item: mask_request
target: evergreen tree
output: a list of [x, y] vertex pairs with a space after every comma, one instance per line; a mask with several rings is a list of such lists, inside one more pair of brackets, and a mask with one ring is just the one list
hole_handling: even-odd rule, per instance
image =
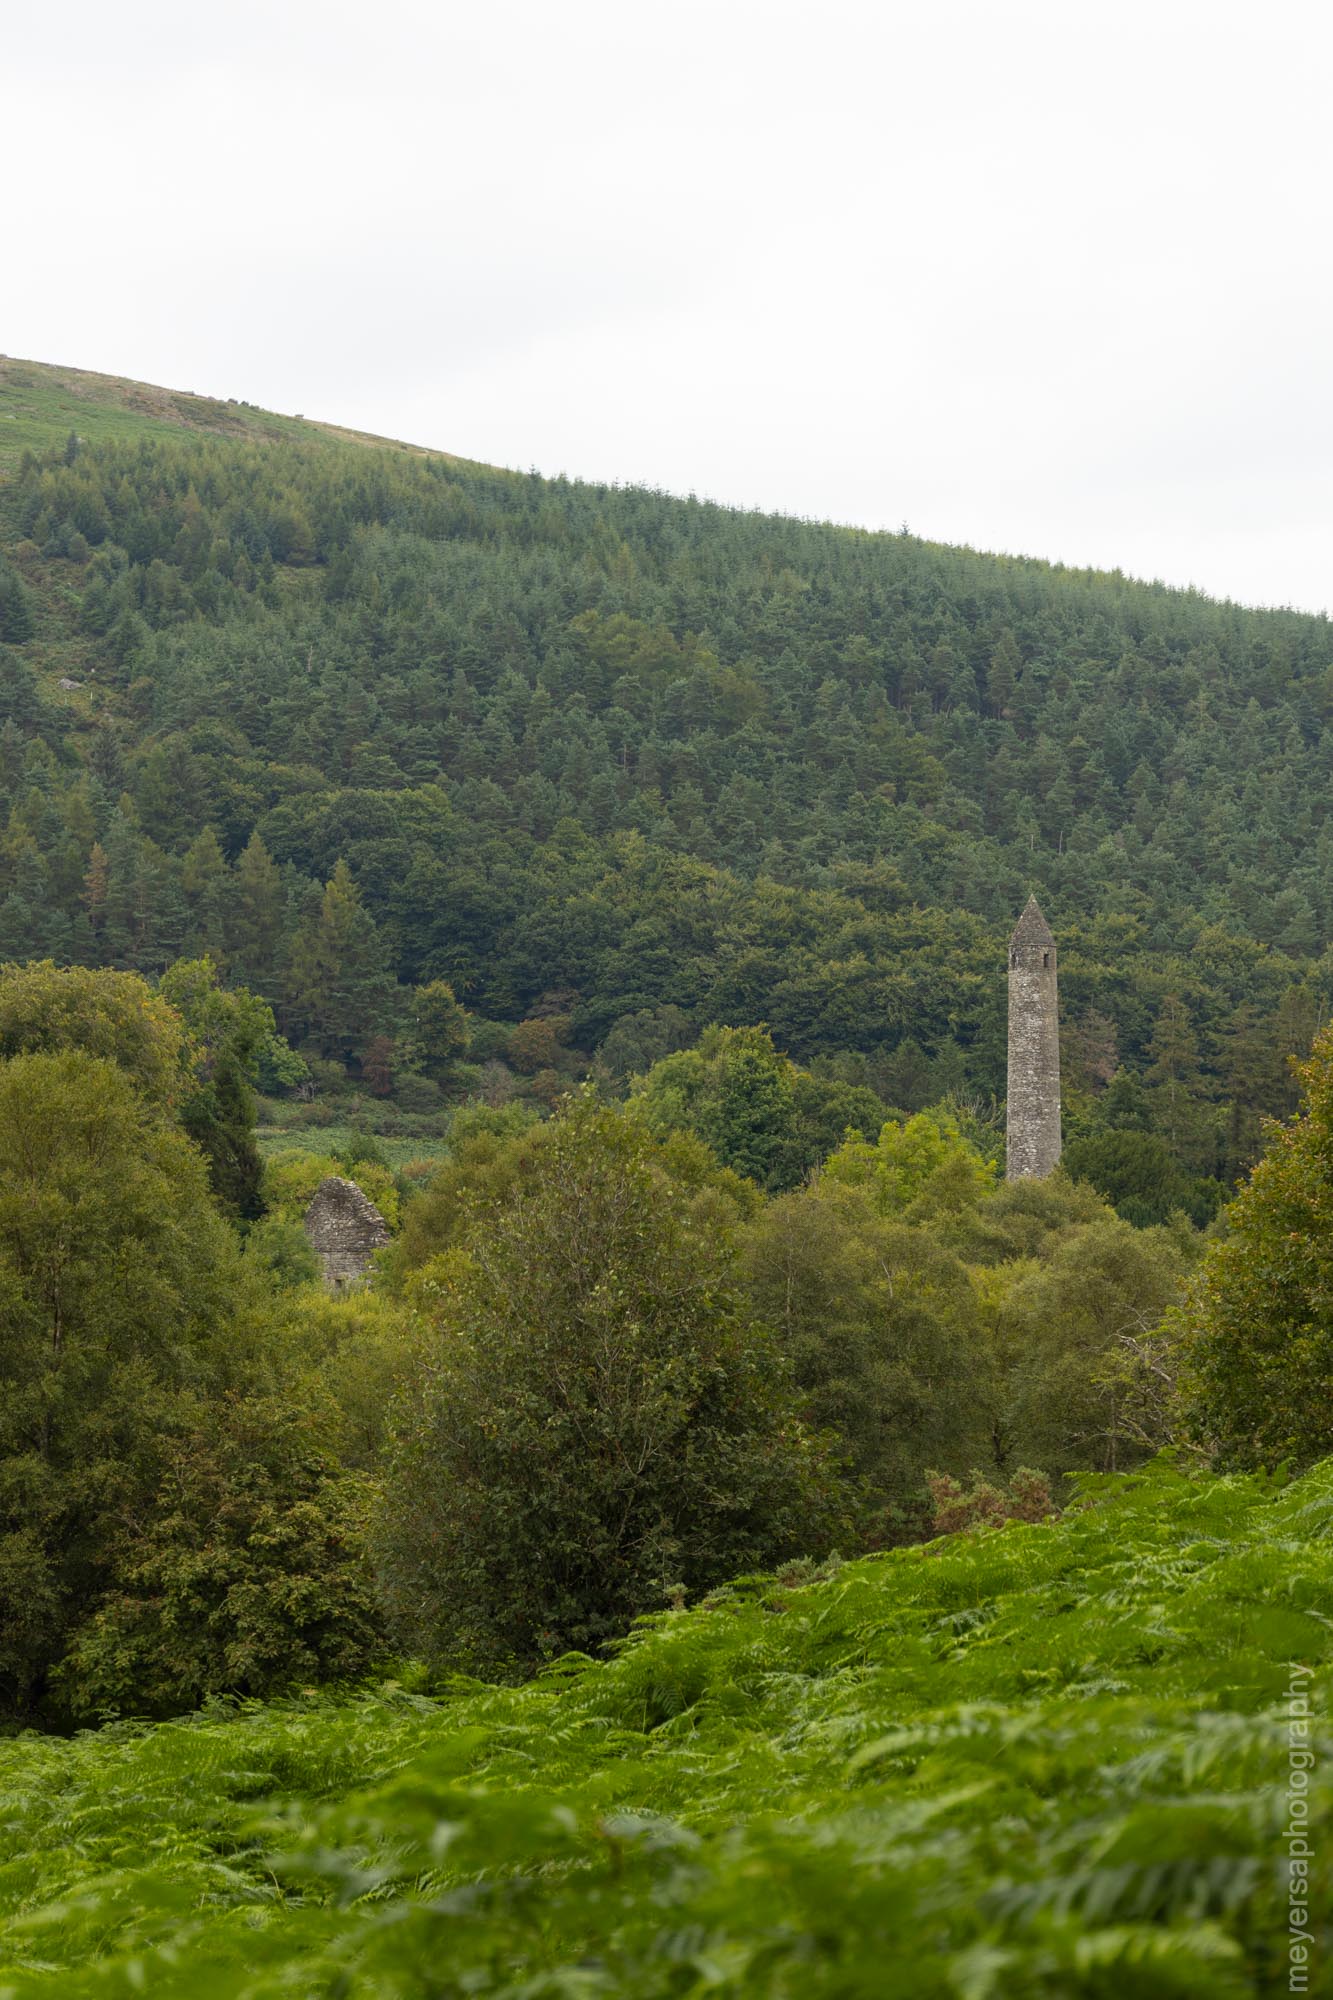
[[27, 591], [18, 576], [0, 561], [0, 641], [13, 645], [23, 644], [32, 638], [35, 630], [35, 621]]
[[110, 878], [110, 867], [106, 851], [99, 841], [94, 841], [90, 853], [87, 871], [84, 878], [82, 898], [94, 939], [99, 939], [105, 925]]
[[160, 993], [177, 1011], [188, 1030], [196, 1060], [195, 1084], [182, 1103], [181, 1122], [207, 1158], [212, 1192], [226, 1211], [239, 1220], [251, 1220], [263, 1213], [262, 1166], [255, 1139], [256, 1100], [253, 1087], [261, 1048], [274, 1031], [274, 1017], [268, 1005], [244, 989], [223, 990], [211, 958], [174, 964], [162, 978]]
[[228, 948], [239, 975], [257, 990], [274, 996], [282, 940], [285, 900], [280, 873], [257, 829], [236, 861], [231, 899], [231, 919], [228, 929]]
[[225, 891], [229, 873], [224, 853], [214, 827], [206, 826], [189, 845], [181, 863], [181, 884], [188, 905], [190, 927], [186, 942], [188, 955], [221, 957], [224, 943], [223, 926]]
[[986, 678], [987, 696], [993, 715], [1002, 716], [1013, 697], [1022, 669], [1022, 658], [1012, 633], [1005, 631], [991, 652]]
[[1189, 1010], [1178, 994], [1167, 995], [1159, 1012], [1147, 1050], [1151, 1060], [1143, 1076], [1158, 1107], [1158, 1123], [1172, 1147], [1179, 1145], [1192, 1121], [1189, 1113], [1200, 1087], [1199, 1050]]
[[317, 918], [297, 937], [287, 983], [287, 1008], [294, 1021], [312, 1035], [324, 1053], [346, 1060], [378, 1030], [382, 1029], [393, 1008], [393, 989], [377, 927], [365, 907], [345, 860], [340, 859], [325, 887]]

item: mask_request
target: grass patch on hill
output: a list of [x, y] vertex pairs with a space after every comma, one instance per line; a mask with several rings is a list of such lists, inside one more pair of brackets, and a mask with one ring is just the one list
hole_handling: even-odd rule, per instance
[[441, 1137], [416, 1137], [383, 1134], [363, 1125], [337, 1123], [323, 1126], [287, 1127], [261, 1126], [257, 1128], [256, 1141], [261, 1156], [266, 1159], [288, 1152], [323, 1154], [343, 1152], [357, 1139], [371, 1137], [391, 1168], [397, 1171], [417, 1161], [443, 1162], [449, 1155], [448, 1141]]
[[[335, 441], [420, 454], [424, 448], [318, 420], [272, 412], [239, 400], [164, 388], [129, 379], [0, 355], [0, 473], [17, 462], [25, 450], [44, 451], [63, 445], [72, 431], [83, 443], [123, 442], [188, 430], [251, 441], [327, 444]], [[431, 452], [431, 456], [453, 457], [449, 453]]]
[[1135, 1478], [1089, 1483], [1096, 1503], [1053, 1524], [1014, 1526], [857, 1561], [817, 1579], [744, 1580], [703, 1608], [663, 1614], [609, 1661], [565, 1660], [522, 1689], [459, 1686], [434, 1700], [399, 1689], [230, 1711], [149, 1728], [123, 1722], [72, 1741], [26, 1737], [0, 1746], [0, 1993], [10, 2000], [57, 1994], [380, 2000], [450, 1996], [824, 1996], [1014, 1997], [1260, 1995], [1288, 1991], [1289, 1687], [1312, 1689], [1309, 1922], [1317, 1960], [1309, 1991], [1326, 1992], [1333, 1895], [1333, 1747], [1325, 1707], [1333, 1582], [1333, 1463], [1278, 1493], [1253, 1480], [1192, 1480], [1162, 1464]]
[[202, 430], [242, 438], [318, 439], [325, 435], [318, 426], [233, 401], [171, 390], [89, 371], [0, 357], [0, 463], [18, 458], [25, 449], [43, 451], [62, 443], [72, 431], [84, 442], [123, 441], [185, 429]]

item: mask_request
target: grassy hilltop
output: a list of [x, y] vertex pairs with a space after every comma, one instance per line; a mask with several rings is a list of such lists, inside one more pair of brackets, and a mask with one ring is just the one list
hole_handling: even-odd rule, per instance
[[416, 448], [299, 416], [283, 416], [237, 400], [168, 389], [92, 371], [0, 356], [0, 469], [11, 468], [24, 451], [42, 452], [64, 445], [71, 432], [89, 444], [140, 441], [183, 431], [237, 440], [315, 444], [329, 439], [409, 450]]

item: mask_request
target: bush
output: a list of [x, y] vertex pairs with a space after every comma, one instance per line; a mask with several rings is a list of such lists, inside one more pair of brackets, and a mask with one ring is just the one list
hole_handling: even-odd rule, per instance
[[1036, 1522], [1054, 1515], [1049, 1482], [1044, 1474], [1030, 1468], [1018, 1468], [1005, 1487], [996, 1485], [974, 1469], [968, 1490], [948, 1474], [928, 1472], [926, 1481], [933, 1511], [931, 1531], [934, 1536], [955, 1533], [979, 1526], [997, 1526], [1009, 1521]]
[[247, 1267], [259, 1271], [268, 1284], [279, 1292], [319, 1281], [320, 1271], [318, 1260], [300, 1223], [277, 1215], [266, 1215], [251, 1225], [245, 1238], [244, 1259]]
[[555, 1069], [569, 1025], [568, 1018], [552, 1016], [524, 1021], [513, 1028], [508, 1037], [506, 1055], [510, 1066], [522, 1075], [533, 1077]]
[[496, 1061], [503, 1061], [507, 1051], [512, 1027], [502, 1022], [474, 1017], [470, 1024], [471, 1033], [468, 1052], [475, 1063], [482, 1065]]
[[408, 1073], [401, 1076], [396, 1083], [395, 1092], [397, 1102], [403, 1111], [410, 1114], [425, 1115], [437, 1110], [441, 1107], [443, 1100], [440, 1086], [429, 1078]]
[[363, 1676], [380, 1652], [380, 1636], [362, 1530], [363, 1493], [317, 1440], [313, 1416], [256, 1398], [233, 1398], [201, 1408], [166, 1441], [158, 1489], [147, 1517], [128, 1516], [114, 1557], [112, 1585], [96, 1612], [79, 1631], [56, 1678], [61, 1698], [75, 1719], [115, 1712], [164, 1716], [193, 1708], [210, 1694], [271, 1695], [312, 1682]]
[[359, 1167], [365, 1164], [386, 1169], [391, 1165], [374, 1135], [363, 1131], [353, 1131], [343, 1145], [335, 1149], [335, 1157], [346, 1172], [350, 1175]]

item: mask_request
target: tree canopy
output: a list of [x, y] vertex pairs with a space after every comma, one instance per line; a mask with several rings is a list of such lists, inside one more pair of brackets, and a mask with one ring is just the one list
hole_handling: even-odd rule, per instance
[[1196, 1430], [1227, 1462], [1250, 1468], [1290, 1461], [1301, 1467], [1333, 1450], [1333, 1031], [1324, 1030], [1309, 1061], [1297, 1066], [1306, 1101], [1296, 1117], [1271, 1132], [1267, 1151], [1226, 1213], [1226, 1234], [1211, 1245], [1192, 1293], [1178, 1320], [1185, 1349]]
[[[226, 981], [261, 993], [308, 1058], [342, 1064], [382, 1100], [460, 1084], [456, 1022], [442, 1045], [411, 994], [447, 985], [471, 1017], [474, 1062], [504, 1065], [544, 1107], [590, 1064], [619, 1086], [718, 1027], [768, 1027], [776, 1048], [816, 1081], [867, 1091], [901, 1118], [951, 1098], [984, 1104], [1004, 1093], [1003, 940], [1015, 912], [1036, 888], [1061, 941], [1069, 1132], [1087, 1170], [1131, 1221], [1157, 1220], [1178, 1205], [1200, 1220], [1259, 1152], [1261, 1118], [1292, 1109], [1286, 1053], [1304, 1054], [1333, 997], [1328, 807], [1333, 739], [1333, 641], [1325, 618], [1244, 608], [1126, 579], [600, 486], [519, 476], [436, 456], [256, 437], [238, 414], [231, 435], [108, 437], [27, 457], [0, 508], [0, 954], [157, 975], [176, 959], [211, 956]], [[745, 1090], [782, 1094], [782, 1076], [753, 1049], [730, 1056], [733, 1138]], [[1143, 1127], [1170, 1155], [1116, 1139], [1115, 1079], [1142, 1087]], [[793, 1179], [756, 1135], [747, 1172], [776, 1187]]]
[[402, 1414], [385, 1493], [380, 1543], [390, 1611], [402, 1639], [430, 1657], [466, 1657], [494, 1672], [601, 1641], [665, 1599], [672, 1585], [699, 1590], [827, 1539], [840, 1510], [831, 1462], [784, 1391], [786, 1371], [778, 1344], [750, 1318], [728, 1272], [715, 1209], [704, 1218], [651, 1139], [626, 1115], [585, 1102], [558, 1123], [505, 1200], [476, 1202], [459, 1246], [427, 1266], [417, 1296], [436, 1328], [418, 1398]]

